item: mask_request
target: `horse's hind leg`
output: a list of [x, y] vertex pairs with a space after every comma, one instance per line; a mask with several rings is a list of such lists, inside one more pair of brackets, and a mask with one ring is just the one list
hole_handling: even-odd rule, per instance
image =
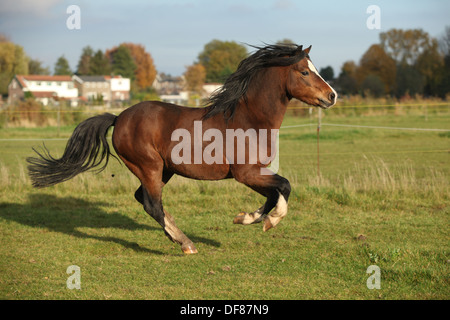
[[191, 240], [177, 227], [173, 218], [168, 212], [163, 209], [162, 200], [162, 188], [172, 175], [171, 173], [162, 172], [159, 170], [150, 170], [147, 168], [145, 176], [140, 177], [142, 184], [140, 188], [136, 191], [135, 196], [136, 200], [143, 204], [144, 210], [158, 222], [162, 226], [167, 237], [172, 241], [181, 245], [181, 248], [184, 253], [189, 254], [197, 253], [197, 250]]
[[177, 227], [173, 218], [169, 213], [164, 210], [162, 206], [160, 194], [156, 194], [151, 191], [148, 191], [147, 187], [151, 190], [146, 184], [142, 189], [143, 193], [143, 202], [144, 210], [150, 215], [162, 226], [167, 237], [172, 241], [181, 245], [181, 248], [184, 253], [189, 254], [197, 253], [197, 250], [191, 240]]
[[181, 245], [182, 251], [187, 254], [197, 253], [197, 250], [191, 240], [177, 227], [173, 218], [170, 214], [163, 209], [162, 200], [162, 188], [168, 181], [172, 177], [172, 173], [167, 172], [163, 170], [163, 164], [155, 157], [153, 160], [153, 165], [150, 167], [138, 167], [123, 158], [122, 159], [127, 166], [140, 180], [142, 184], [136, 191], [134, 196], [137, 201], [143, 205], [145, 211], [157, 221], [162, 226], [167, 237], [172, 241]]

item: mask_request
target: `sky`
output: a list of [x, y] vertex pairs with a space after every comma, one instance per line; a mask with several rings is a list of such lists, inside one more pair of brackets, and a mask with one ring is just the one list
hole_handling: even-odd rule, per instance
[[[125, 42], [141, 43], [151, 55], [157, 71], [177, 76], [184, 73], [187, 66], [193, 64], [206, 44], [214, 39], [256, 45], [272, 44], [283, 39], [289, 39], [300, 45], [313, 47], [309, 55], [317, 68], [332, 66], [335, 76], [339, 74], [342, 63], [351, 60], [357, 62], [371, 45], [379, 42], [379, 34], [392, 28], [409, 29], [421, 28], [433, 37], [441, 37], [446, 26], [450, 26], [450, 1], [446, 0], [390, 0], [386, 1], [366, 0], [342, 0], [338, 1], [314, 0], [301, 1], [297, 0], [151, 0], [147, 1], [129, 0], [124, 1], [90, 0], [0, 0], [0, 32], [8, 36], [11, 41], [22, 46], [30, 58], [39, 60], [52, 71], [57, 58], [64, 55], [75, 72], [83, 47], [87, 46], [104, 51]], [[69, 29], [66, 23], [73, 12], [66, 13], [70, 5], [77, 5], [80, 10], [80, 29]], [[374, 20], [373, 11], [366, 12], [371, 4], [379, 7], [379, 20]], [[367, 21], [379, 21], [379, 28], [371, 29], [367, 27]], [[248, 46], [249, 53], [254, 50]]]

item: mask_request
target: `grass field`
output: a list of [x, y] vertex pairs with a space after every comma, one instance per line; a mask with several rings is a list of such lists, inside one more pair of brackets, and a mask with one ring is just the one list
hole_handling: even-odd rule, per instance
[[[165, 188], [163, 196], [165, 207], [175, 218], [179, 227], [193, 240], [199, 251], [198, 255], [184, 256], [179, 247], [168, 240], [157, 223], [147, 215], [133, 197], [138, 182], [123, 165], [112, 159], [106, 170], [98, 175], [86, 173], [60, 185], [42, 190], [32, 190], [27, 174], [25, 158], [32, 155], [31, 147], [39, 147], [42, 139], [56, 138], [57, 128], [0, 128], [0, 298], [5, 299], [450, 299], [449, 215], [450, 211], [449, 174], [450, 133], [326, 126], [332, 124], [450, 129], [450, 113], [445, 109], [437, 113], [401, 115], [347, 116], [335, 115], [331, 109], [325, 113], [320, 134], [320, 177], [317, 172], [317, 140], [314, 113], [312, 118], [287, 116], [280, 131], [280, 174], [289, 179], [292, 186], [288, 215], [276, 228], [264, 233], [261, 224], [246, 226], [232, 224], [233, 218], [238, 212], [255, 210], [265, 201], [262, 197], [234, 180], [207, 182], [174, 177]], [[56, 155], [60, 155], [74, 126], [60, 128], [59, 140], [46, 140], [45, 145]], [[65, 284], [69, 276], [66, 271], [70, 265], [79, 265], [81, 272], [81, 290], [69, 290]], [[381, 289], [368, 289], [366, 282], [370, 275], [365, 272], [371, 264], [381, 269]], [[291, 127], [311, 123], [311, 126]]]

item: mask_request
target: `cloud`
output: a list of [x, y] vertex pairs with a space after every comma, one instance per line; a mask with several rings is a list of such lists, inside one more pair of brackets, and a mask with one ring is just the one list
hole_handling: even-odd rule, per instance
[[61, 0], [38, 0], [40, 1], [33, 0], [2, 0], [0, 7], [0, 14], [4, 15], [7, 14], [9, 15], [14, 14], [14, 15], [19, 14], [29, 14], [43, 16], [47, 14], [51, 8], [63, 1]]

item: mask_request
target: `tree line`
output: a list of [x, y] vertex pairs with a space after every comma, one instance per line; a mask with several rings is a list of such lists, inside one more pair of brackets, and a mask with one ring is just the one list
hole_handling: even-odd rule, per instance
[[[357, 63], [353, 61], [347, 61], [343, 63], [339, 75], [335, 78], [333, 69], [330, 65], [319, 70], [323, 78], [333, 84], [341, 96], [358, 94], [364, 96], [381, 97], [387, 95], [398, 98], [418, 95], [439, 97], [445, 99], [450, 93], [450, 27], [446, 27], [444, 32], [440, 39], [433, 38], [426, 32], [421, 29], [392, 29], [379, 34], [380, 42], [370, 46]], [[232, 42], [213, 40], [205, 46], [195, 63], [188, 67], [184, 75], [187, 82], [187, 86], [190, 91], [200, 93], [203, 82], [221, 82], [235, 70], [240, 61], [248, 55], [246, 48], [242, 45]], [[277, 42], [283, 44], [294, 43], [288, 39]]]
[[399, 98], [406, 96], [424, 95], [445, 98], [450, 92], [450, 27], [446, 27], [444, 32], [440, 39], [433, 38], [426, 32], [421, 29], [411, 29], [407, 30], [393, 29], [380, 33], [379, 43], [371, 45], [361, 58], [358, 64], [353, 61], [344, 62], [339, 76], [333, 81], [341, 94], [354, 94], [369, 95], [377, 97], [388, 95]]
[[[357, 63], [353, 61], [343, 62], [339, 75], [335, 78], [333, 68], [329, 66], [319, 69], [322, 77], [333, 84], [341, 96], [358, 94], [378, 97], [388, 95], [398, 97], [419, 95], [445, 97], [450, 93], [450, 27], [446, 27], [441, 39], [435, 39], [421, 29], [393, 29], [380, 33], [379, 42], [370, 46]], [[143, 93], [152, 92], [152, 85], [157, 73], [151, 54], [141, 45], [133, 43], [124, 43], [104, 51], [96, 50], [89, 46], [83, 48], [76, 68], [73, 72], [63, 54], [54, 65], [54, 75], [119, 75], [132, 79], [132, 95], [141, 98]], [[250, 54], [245, 46], [234, 41], [223, 41], [215, 39], [206, 44], [193, 63], [187, 67], [183, 75], [187, 90], [194, 94], [201, 95], [203, 83], [223, 83], [228, 76], [235, 71], [239, 63]], [[42, 67], [42, 62], [28, 57], [21, 46], [13, 43], [6, 37], [0, 34], [0, 94], [7, 95], [7, 86], [15, 74], [51, 74], [49, 67]], [[292, 44], [292, 40], [284, 39], [277, 44]]]
[[60, 56], [55, 63], [53, 74], [48, 67], [44, 67], [41, 61], [29, 57], [21, 46], [13, 43], [5, 35], [0, 35], [0, 95], [8, 95], [8, 86], [15, 74], [56, 75], [72, 75], [74, 74], [82, 76], [89, 75], [120, 75], [126, 78], [130, 78], [133, 92], [149, 90], [156, 76], [157, 72], [151, 56], [142, 45], [131, 43], [124, 43], [104, 51], [100, 50], [94, 50], [90, 45], [83, 48], [75, 71], [73, 71], [64, 55]]

